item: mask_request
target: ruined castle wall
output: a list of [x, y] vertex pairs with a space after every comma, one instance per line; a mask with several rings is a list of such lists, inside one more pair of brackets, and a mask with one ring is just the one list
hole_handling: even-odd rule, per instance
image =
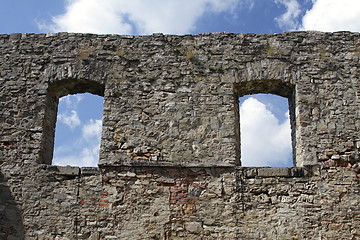
[[28, 239], [350, 239], [359, 237], [359, 190], [358, 179], [354, 171], [340, 168], [314, 169], [310, 172], [302, 168], [172, 168], [136, 167], [108, 168], [99, 175], [96, 169], [84, 169], [80, 173], [79, 168], [49, 166], [47, 169], [36, 168], [37, 172], [31, 178], [32, 182], [47, 181], [36, 187], [37, 195], [25, 187], [26, 195], [22, 205], [25, 210], [24, 226], [26, 226]]
[[[0, 238], [7, 239], [270, 239], [349, 239], [359, 237], [359, 187], [357, 179], [360, 142], [359, 76], [360, 42], [358, 33], [341, 32], [337, 33], [298, 32], [272, 35], [234, 34], [220, 33], [182, 36], [170, 36], [158, 34], [150, 36], [130, 36], [75, 34], [22, 34], [0, 35], [0, 150], [0, 224]], [[238, 97], [254, 93], [272, 93], [289, 98], [295, 168], [241, 168]], [[103, 125], [99, 168], [84, 169], [52, 166], [51, 162], [58, 100], [62, 95], [90, 92], [104, 97]]]

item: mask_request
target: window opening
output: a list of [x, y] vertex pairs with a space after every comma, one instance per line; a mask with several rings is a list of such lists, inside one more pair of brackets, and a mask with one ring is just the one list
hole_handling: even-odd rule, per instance
[[55, 138], [54, 150], [52, 164], [64, 166], [69, 165], [73, 166], [88, 167], [97, 166], [99, 161], [99, 154], [102, 125], [103, 97], [88, 93], [67, 95], [59, 99], [56, 123]]
[[271, 94], [254, 94], [250, 95], [246, 95], [239, 98], [240, 124], [241, 160], [243, 166], [260, 166], [283, 167], [294, 166], [293, 162], [291, 136], [291, 132], [289, 114], [289, 106], [287, 98]]

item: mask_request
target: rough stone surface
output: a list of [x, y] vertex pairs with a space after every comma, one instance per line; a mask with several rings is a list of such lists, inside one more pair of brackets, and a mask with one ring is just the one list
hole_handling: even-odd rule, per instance
[[[0, 35], [0, 239], [92, 239], [360, 239], [360, 194], [359, 182], [360, 110], [359, 103], [360, 83], [360, 34], [347, 32], [330, 33], [308, 32], [295, 32], [272, 35], [234, 34], [223, 33], [177, 36], [157, 34], [150, 36], [131, 36], [76, 34], [22, 34]], [[273, 93], [288, 98], [292, 131], [294, 168], [241, 168], [238, 96], [255, 93]], [[100, 153], [99, 168], [60, 167], [51, 165], [58, 100], [61, 96], [85, 92], [104, 96], [103, 127]]]

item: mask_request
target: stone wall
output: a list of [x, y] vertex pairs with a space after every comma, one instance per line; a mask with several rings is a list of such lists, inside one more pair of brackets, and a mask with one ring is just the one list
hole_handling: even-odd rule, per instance
[[[346, 32], [330, 33], [308, 32], [295, 32], [274, 35], [232, 34], [224, 33], [178, 36], [157, 34], [150, 36], [134, 36], [71, 34], [22, 34], [0, 35], [0, 167], [0, 239], [301, 239], [360, 239], [359, 183], [360, 113], [359, 101], [360, 53], [360, 34]], [[294, 168], [241, 168], [238, 96], [255, 93], [272, 93], [288, 98], [292, 131]], [[51, 165], [58, 100], [62, 95], [86, 92], [104, 96], [103, 124], [99, 168], [60, 167]]]

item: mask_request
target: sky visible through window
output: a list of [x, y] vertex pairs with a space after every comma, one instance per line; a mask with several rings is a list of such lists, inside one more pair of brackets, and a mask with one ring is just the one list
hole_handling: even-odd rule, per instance
[[54, 153], [52, 163], [55, 165], [90, 166], [97, 166], [99, 159], [99, 153], [102, 124], [103, 97], [87, 93], [82, 94], [68, 95], [59, 99], [58, 112], [56, 125]]
[[291, 134], [289, 116], [289, 112], [288, 99], [280, 96], [269, 94], [255, 94], [253, 95], [247, 95], [239, 98], [240, 110], [241, 151], [241, 156], [242, 166], [265, 166], [278, 167], [293, 166], [291, 139]]
[[[175, 34], [194, 34], [208, 32], [220, 32], [270, 34], [296, 30], [339, 31], [349, 31], [360, 32], [360, 0], [354, 0], [214, 0], [150, 0], [123, 1], [103, 0], [61, 0], [57, 1], [41, 0], [32, 1], [26, 0], [5, 0], [0, 2], [0, 33], [37, 33], [62, 32], [126, 34], [145, 35], [154, 33]], [[75, 112], [65, 104], [64, 107], [59, 107], [59, 115], [64, 115], [57, 127], [57, 132], [54, 161], [58, 163], [80, 165], [85, 155], [94, 156], [93, 146], [98, 145], [98, 141], [92, 136], [98, 134], [100, 116], [92, 116], [85, 120], [81, 113], [84, 109], [86, 115], [92, 115], [94, 105]], [[64, 140], [70, 133], [74, 133], [76, 141]], [[90, 135], [85, 134], [85, 129], [90, 132], [90, 126], [94, 129]], [[78, 152], [70, 151], [74, 146], [78, 146]], [[283, 113], [277, 114], [275, 111], [274, 115], [281, 119]], [[87, 98], [86, 94], [79, 104]]]

